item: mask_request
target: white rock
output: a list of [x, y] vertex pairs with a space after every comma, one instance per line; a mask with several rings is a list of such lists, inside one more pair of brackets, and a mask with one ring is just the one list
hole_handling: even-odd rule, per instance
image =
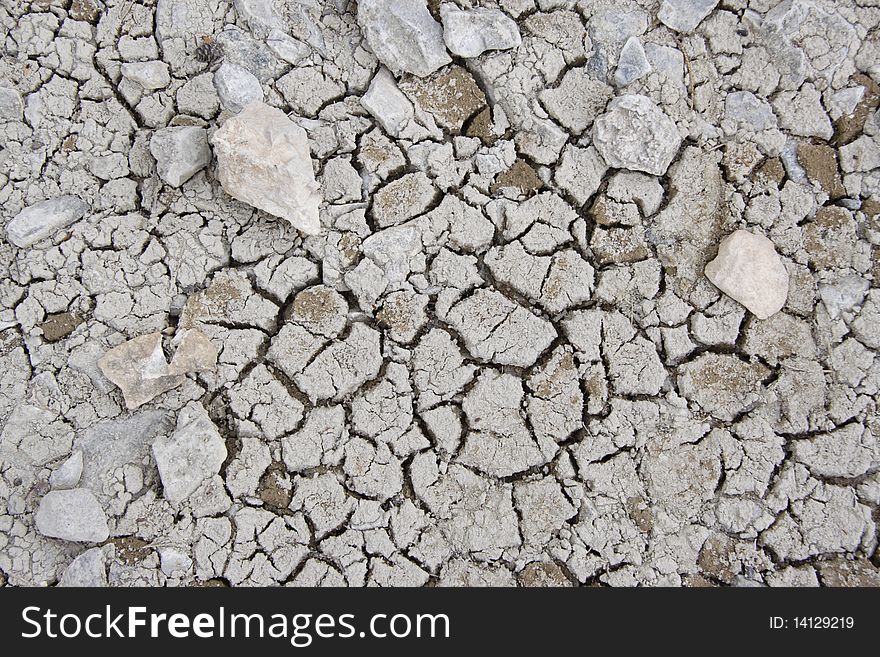
[[414, 107], [410, 101], [399, 88], [392, 74], [386, 68], [381, 68], [374, 77], [367, 92], [361, 97], [361, 105], [376, 119], [387, 134], [395, 138], [399, 137], [414, 118]]
[[6, 227], [6, 236], [8, 241], [19, 248], [26, 248], [49, 237], [83, 217], [87, 211], [89, 206], [83, 201], [74, 195], [66, 195], [57, 198], [44, 200], [34, 204], [24, 209], [13, 218]]
[[172, 435], [157, 438], [151, 446], [163, 486], [165, 499], [175, 503], [183, 501], [198, 489], [202, 482], [218, 473], [227, 456], [225, 443], [204, 408], [197, 402], [190, 402], [178, 415], [176, 428]]
[[671, 29], [683, 33], [690, 33], [698, 26], [701, 21], [707, 17], [718, 3], [718, 0], [664, 0], [658, 13], [658, 19]]
[[174, 547], [159, 547], [158, 550], [160, 558], [160, 567], [163, 573], [167, 576], [187, 574], [192, 567], [192, 558], [178, 548]]
[[145, 62], [132, 62], [122, 64], [120, 71], [123, 77], [138, 84], [146, 90], [154, 90], [163, 88], [168, 86], [171, 80], [168, 66], [165, 62], [159, 61], [149, 61]]
[[706, 265], [705, 272], [708, 279], [723, 292], [743, 305], [760, 319], [766, 319], [782, 309], [787, 299], [789, 280], [788, 274], [771, 241], [766, 237], [744, 230], [738, 230], [721, 240], [717, 257]]
[[87, 550], [75, 558], [67, 567], [58, 582], [58, 586], [65, 587], [107, 587], [106, 558], [102, 547], [95, 547]]
[[518, 47], [522, 41], [517, 23], [500, 10], [481, 8], [462, 10], [451, 4], [443, 4], [440, 9], [443, 26], [443, 37], [449, 51], [458, 56], [469, 58], [476, 57], [488, 50], [504, 50]]
[[630, 37], [623, 46], [618, 62], [614, 78], [617, 85], [623, 87], [647, 75], [653, 69], [647, 59], [645, 51], [640, 41], [637, 37]]
[[127, 408], [131, 410], [182, 384], [187, 373], [213, 369], [216, 364], [217, 350], [198, 329], [190, 329], [181, 339], [170, 365], [167, 360], [162, 345], [162, 334], [158, 332], [136, 337], [106, 352], [97, 362], [104, 376], [121, 389]]
[[53, 490], [72, 489], [78, 485], [83, 471], [83, 452], [77, 449], [69, 458], [50, 475], [49, 483]]
[[4, 86], [0, 88], [0, 121], [12, 121], [21, 120], [24, 110], [24, 105], [21, 96], [17, 90], [11, 87]]
[[287, 34], [279, 29], [272, 29], [267, 37], [266, 44], [275, 55], [290, 64], [295, 65], [306, 57], [311, 53], [311, 48], [305, 43]]
[[205, 129], [193, 126], [175, 126], [156, 130], [150, 141], [150, 151], [157, 163], [157, 171], [162, 180], [173, 187], [179, 187], [211, 162], [211, 153], [207, 139], [207, 133]]
[[274, 0], [235, 0], [234, 4], [237, 13], [245, 22], [250, 29], [255, 32], [261, 32], [265, 36], [266, 30], [275, 29], [279, 29], [284, 27], [284, 21], [276, 10], [274, 4]]
[[857, 275], [849, 275], [832, 283], [820, 284], [819, 289], [819, 294], [831, 318], [836, 320], [844, 312], [848, 311], [862, 302], [870, 286], [867, 280]]
[[262, 87], [257, 77], [242, 67], [232, 63], [224, 62], [214, 75], [213, 82], [222, 106], [230, 112], [237, 114], [246, 106], [252, 102], [262, 102], [264, 97]]
[[593, 128], [593, 140], [597, 149], [609, 166], [660, 175], [664, 175], [669, 165], [678, 151], [681, 141], [681, 137], [674, 122], [650, 99], [641, 95], [625, 95], [616, 98], [608, 105], [608, 112], [596, 119]]
[[44, 496], [35, 515], [36, 528], [43, 536], [78, 542], [100, 542], [108, 539], [109, 533], [105, 512], [91, 491], [82, 487], [69, 490], [51, 491]]
[[218, 176], [224, 190], [234, 198], [286, 220], [303, 233], [318, 234], [321, 229], [318, 209], [321, 199], [312, 164], [307, 136], [304, 129], [289, 120], [284, 113], [261, 102], [253, 102], [237, 115], [229, 119], [214, 134], [212, 140], [218, 160]]
[[378, 59], [396, 75], [407, 72], [424, 78], [451, 61], [444, 45], [442, 28], [429, 13], [425, 0], [359, 0], [357, 20], [371, 49]]

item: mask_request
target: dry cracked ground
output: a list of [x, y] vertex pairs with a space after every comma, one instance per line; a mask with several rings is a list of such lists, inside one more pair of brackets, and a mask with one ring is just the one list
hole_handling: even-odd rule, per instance
[[468, 585], [878, 585], [880, 321], [880, 65], [880, 8], [875, 0], [460, 0], [2, 0], [0, 82], [0, 585], [391, 585]]

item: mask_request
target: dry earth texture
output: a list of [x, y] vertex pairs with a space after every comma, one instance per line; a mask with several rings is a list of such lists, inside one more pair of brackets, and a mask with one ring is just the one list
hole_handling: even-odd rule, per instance
[[880, 8], [875, 0], [608, 0], [0, 0], [0, 585], [266, 586], [878, 585], [880, 325]]

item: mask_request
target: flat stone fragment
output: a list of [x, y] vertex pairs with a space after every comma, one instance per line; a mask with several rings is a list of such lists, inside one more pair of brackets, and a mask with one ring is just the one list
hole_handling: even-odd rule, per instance
[[105, 548], [95, 547], [87, 550], [75, 558], [64, 571], [58, 583], [59, 587], [107, 587]]
[[262, 102], [264, 97], [262, 88], [257, 77], [243, 67], [225, 61], [214, 74], [213, 82], [222, 106], [232, 113], [238, 113], [251, 102]]
[[357, 10], [357, 20], [372, 51], [382, 63], [398, 76], [405, 72], [424, 77], [452, 61], [443, 43], [443, 31], [439, 23], [433, 19], [424, 0], [360, 0]]
[[303, 129], [288, 119], [284, 113], [261, 102], [253, 102], [237, 115], [227, 120], [213, 136], [212, 141], [218, 161], [218, 176], [223, 189], [234, 198], [286, 220], [294, 227], [306, 234], [318, 234], [321, 229], [318, 209], [321, 199], [319, 186], [316, 182], [306, 133]]
[[44, 496], [35, 515], [36, 528], [43, 536], [77, 542], [100, 542], [108, 539], [109, 531], [106, 515], [101, 505], [90, 490], [82, 488], [51, 491]]
[[19, 248], [27, 248], [53, 235], [60, 230], [74, 223], [84, 216], [89, 207], [85, 202], [73, 195], [67, 195], [56, 198], [44, 200], [29, 206], [17, 214], [6, 226], [6, 236], [8, 241]]
[[718, 0], [664, 0], [657, 15], [661, 22], [674, 31], [682, 33], [690, 33], [709, 15], [718, 3]]
[[168, 65], [161, 61], [149, 61], [147, 62], [130, 62], [122, 64], [120, 71], [123, 77], [138, 84], [146, 90], [154, 90], [163, 88], [168, 86], [171, 80]]
[[21, 96], [17, 90], [11, 87], [4, 86], [0, 88], [0, 121], [16, 121], [21, 119], [23, 115], [24, 107]]
[[518, 47], [523, 41], [516, 22], [498, 9], [478, 8], [467, 10], [460, 9], [449, 3], [440, 6], [441, 19], [443, 23], [443, 37], [449, 51], [461, 57], [474, 58], [489, 50], [505, 50]]
[[772, 242], [765, 237], [745, 230], [738, 230], [721, 241], [717, 257], [706, 265], [705, 272], [708, 279], [723, 292], [743, 305], [760, 319], [765, 319], [782, 309], [787, 299], [789, 279], [788, 273], [778, 255]]
[[179, 412], [175, 430], [171, 435], [157, 438], [152, 445], [152, 452], [158, 468], [163, 487], [165, 499], [175, 503], [182, 502], [198, 489], [202, 482], [217, 474], [227, 456], [226, 444], [214, 424], [199, 402], [191, 402]]
[[677, 152], [681, 143], [681, 137], [675, 124], [651, 99], [641, 95], [630, 94], [615, 98], [608, 106], [608, 111], [597, 119], [593, 126], [593, 141], [598, 151], [610, 167], [640, 171], [655, 175], [664, 175]]
[[212, 369], [216, 366], [217, 350], [199, 330], [191, 329], [183, 337], [169, 366], [162, 345], [162, 334], [158, 332], [136, 337], [106, 352], [98, 361], [98, 365], [104, 375], [121, 389], [127, 408], [131, 410], [182, 384], [187, 373]]
[[645, 51], [639, 39], [635, 37], [630, 37], [625, 43], [620, 55], [614, 77], [615, 83], [622, 87], [630, 84], [640, 79], [649, 73], [652, 69], [652, 65], [648, 62]]
[[195, 126], [173, 126], [155, 131], [150, 141], [150, 151], [157, 163], [157, 173], [163, 181], [174, 187], [179, 187], [199, 171], [208, 165], [211, 159], [211, 151], [208, 143], [206, 130]]

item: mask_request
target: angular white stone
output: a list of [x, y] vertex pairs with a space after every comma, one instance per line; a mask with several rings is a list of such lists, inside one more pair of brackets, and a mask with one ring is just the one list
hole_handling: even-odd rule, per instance
[[166, 499], [175, 503], [183, 501], [196, 491], [203, 481], [218, 473], [227, 456], [225, 443], [204, 408], [197, 402], [190, 402], [178, 415], [176, 428], [172, 435], [157, 438], [152, 445], [153, 454], [158, 468]]
[[207, 133], [205, 129], [193, 126], [175, 126], [156, 130], [150, 141], [150, 151], [157, 163], [157, 172], [164, 182], [174, 187], [179, 187], [211, 162], [211, 153], [207, 139]]
[[378, 59], [396, 75], [407, 72], [424, 78], [451, 61], [444, 45], [442, 27], [433, 18], [428, 10], [425, 0], [359, 0], [357, 20], [371, 49]]
[[720, 290], [743, 305], [760, 319], [766, 319], [782, 309], [787, 299], [789, 280], [788, 273], [776, 251], [773, 242], [765, 237], [746, 230], [738, 230], [721, 240], [717, 257], [705, 266], [705, 275]]
[[98, 361], [98, 365], [104, 375], [122, 391], [127, 408], [131, 410], [184, 383], [186, 373], [213, 369], [216, 363], [217, 350], [199, 329], [190, 329], [181, 339], [170, 365], [167, 360], [162, 345], [162, 334], [157, 332], [136, 337], [106, 352]]
[[132, 62], [122, 64], [120, 71], [123, 77], [138, 84], [146, 90], [152, 90], [164, 88], [170, 84], [170, 79], [169, 67], [165, 62], [159, 61], [149, 61], [145, 62]]
[[75, 558], [65, 570], [57, 584], [61, 587], [107, 587], [107, 582], [105, 548], [95, 547], [87, 550]]
[[361, 97], [361, 104], [376, 119], [387, 134], [393, 137], [397, 138], [414, 119], [414, 107], [410, 101], [399, 88], [394, 78], [387, 69], [381, 68], [374, 77], [367, 92]]
[[16, 121], [22, 118], [24, 109], [24, 105], [21, 96], [17, 90], [11, 87], [0, 86], [0, 121]]
[[77, 449], [71, 456], [50, 475], [49, 483], [53, 490], [72, 489], [78, 485], [83, 472], [83, 452]]
[[264, 97], [262, 87], [256, 76], [242, 67], [232, 63], [224, 62], [214, 75], [213, 82], [222, 106], [232, 113], [238, 113], [251, 102], [262, 102]]
[[645, 51], [640, 41], [637, 37], [630, 37], [623, 46], [618, 62], [614, 77], [615, 83], [619, 86], [625, 86], [647, 75], [653, 69], [647, 59]]
[[19, 248], [26, 248], [49, 237], [83, 217], [88, 209], [88, 205], [76, 196], [66, 195], [57, 198], [44, 200], [34, 204], [24, 209], [13, 218], [6, 227], [6, 236], [8, 241]]
[[214, 134], [212, 140], [218, 161], [218, 176], [223, 189], [234, 198], [286, 220], [294, 227], [306, 234], [318, 234], [321, 229], [319, 216], [320, 192], [315, 177], [305, 130], [288, 119], [284, 113], [261, 102], [250, 103], [240, 114], [229, 119]]
[[595, 120], [593, 128], [593, 141], [598, 151], [609, 166], [660, 175], [664, 175], [681, 144], [681, 137], [675, 124], [654, 102], [645, 96], [629, 94], [617, 97], [608, 106], [608, 111]]
[[664, 0], [658, 13], [658, 19], [671, 29], [681, 33], [690, 33], [698, 26], [701, 21], [707, 17], [718, 3], [718, 0]]
[[459, 56], [469, 58], [476, 57], [488, 50], [504, 50], [517, 47], [521, 44], [522, 39], [516, 22], [501, 11], [496, 9], [479, 8], [467, 10], [462, 10], [451, 4], [443, 4], [440, 9], [443, 26], [443, 37], [449, 51]]
[[41, 500], [35, 516], [36, 529], [44, 536], [78, 542], [100, 542], [106, 540], [109, 535], [106, 514], [98, 501], [90, 490], [82, 488], [68, 490], [50, 491]]

